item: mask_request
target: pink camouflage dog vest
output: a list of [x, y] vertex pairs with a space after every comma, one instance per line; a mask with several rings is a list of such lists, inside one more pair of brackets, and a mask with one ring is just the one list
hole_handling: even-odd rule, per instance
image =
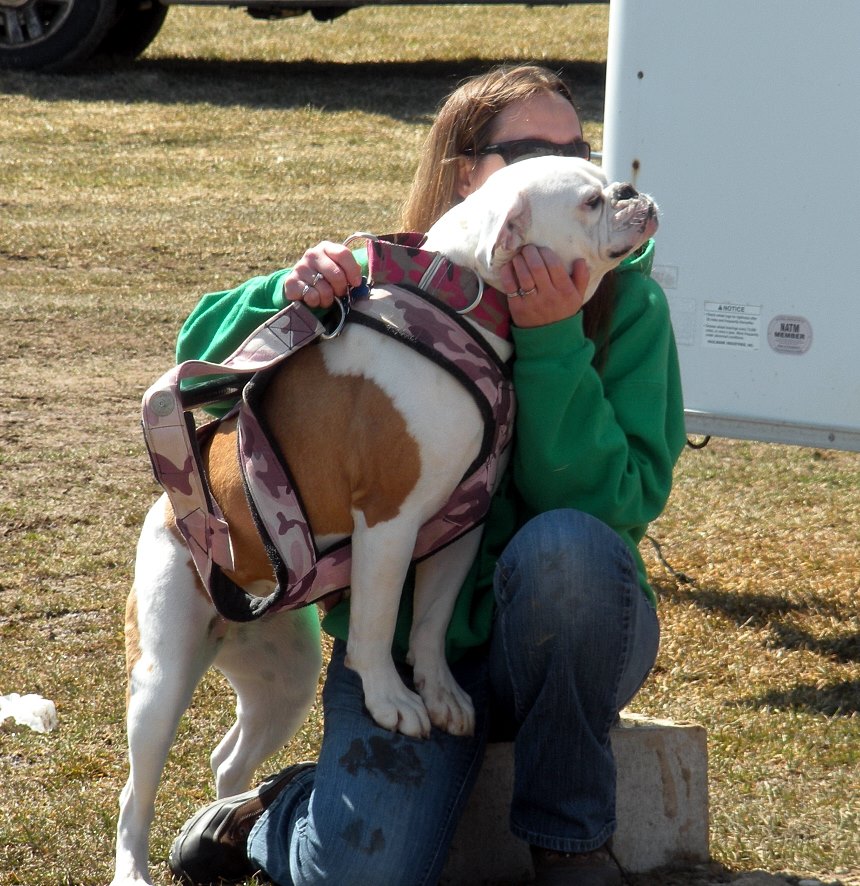
[[[190, 360], [166, 372], [144, 395], [142, 425], [155, 476], [169, 497], [180, 533], [188, 545], [194, 563], [220, 615], [235, 621], [249, 621], [281, 608], [297, 608], [349, 589], [351, 554], [349, 537], [321, 554], [317, 549], [288, 469], [256, 410], [270, 377], [284, 359], [309, 343], [338, 334], [345, 322], [361, 324], [393, 337], [449, 370], [474, 399], [486, 420], [482, 450], [444, 507], [420, 530], [412, 560], [427, 558], [485, 520], [501, 455], [511, 440], [515, 406], [510, 370], [459, 312], [469, 312], [472, 319], [501, 337], [509, 337], [509, 321], [505, 296], [484, 286], [473, 274], [439, 255], [418, 248], [422, 235], [400, 234], [368, 240], [369, 283], [342, 300], [340, 324], [331, 334], [303, 303], [292, 303], [260, 327], [222, 364]], [[216, 429], [218, 420], [196, 429], [192, 409], [239, 395], [241, 399], [228, 416], [238, 415], [238, 455], [253, 516], [274, 568], [277, 586], [269, 596], [251, 596], [222, 574], [235, 568], [228, 526], [208, 488], [200, 456], [200, 444]], [[190, 387], [183, 381], [209, 379]]]

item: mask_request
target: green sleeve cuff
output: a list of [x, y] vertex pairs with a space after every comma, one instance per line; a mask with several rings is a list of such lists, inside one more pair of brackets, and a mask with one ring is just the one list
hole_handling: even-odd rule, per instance
[[513, 326], [512, 331], [517, 359], [562, 357], [581, 347], [591, 344], [584, 332], [582, 311], [571, 317], [541, 326], [524, 328]]

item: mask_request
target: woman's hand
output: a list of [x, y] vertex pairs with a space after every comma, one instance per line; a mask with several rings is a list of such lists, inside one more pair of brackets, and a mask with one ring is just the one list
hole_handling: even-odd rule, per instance
[[344, 297], [350, 289], [360, 285], [362, 276], [361, 269], [350, 249], [343, 245], [329, 241], [324, 241], [308, 249], [283, 280], [283, 297], [285, 302], [302, 301], [309, 307], [330, 307], [336, 297]]
[[550, 249], [528, 245], [500, 270], [504, 290], [508, 295], [508, 302], [514, 324], [520, 327], [534, 327], [548, 324], [575, 315], [582, 307], [584, 295], [590, 278], [585, 260], [578, 260], [573, 264], [572, 275], [568, 275], [559, 257]]

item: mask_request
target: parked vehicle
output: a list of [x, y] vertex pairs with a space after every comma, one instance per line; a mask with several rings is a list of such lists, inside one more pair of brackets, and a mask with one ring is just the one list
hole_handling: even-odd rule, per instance
[[[420, 5], [421, 1], [349, 0], [334, 3], [329, 0], [207, 0], [0, 0], [0, 67], [49, 71], [68, 71], [99, 55], [130, 60], [142, 53], [159, 32], [171, 5], [242, 6], [252, 17], [265, 19], [293, 17], [309, 13], [319, 21], [329, 21], [355, 8], [368, 5]], [[585, 0], [529, 0], [528, 5], [571, 5]], [[467, 4], [480, 5], [499, 0], [458, 0]]]

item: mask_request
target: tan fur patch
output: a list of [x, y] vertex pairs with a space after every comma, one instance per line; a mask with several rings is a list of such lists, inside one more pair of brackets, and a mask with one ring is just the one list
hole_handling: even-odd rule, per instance
[[[269, 384], [263, 414], [293, 474], [314, 535], [349, 534], [353, 531], [352, 508], [362, 511], [369, 526], [395, 517], [420, 476], [419, 448], [389, 396], [375, 383], [362, 377], [334, 375], [328, 372], [318, 346], [309, 346], [292, 357]], [[236, 455], [236, 421], [223, 422], [204, 455], [213, 493], [230, 527], [238, 569], [230, 577], [241, 586], [255, 580], [273, 580], [271, 568], [247, 505]]]
[[124, 631], [125, 643], [126, 671], [127, 682], [126, 699], [126, 709], [128, 709], [131, 691], [131, 672], [141, 657], [140, 636], [137, 615], [137, 596], [136, 589], [133, 585], [126, 602]]
[[247, 503], [237, 456], [237, 436], [235, 419], [221, 424], [217, 432], [212, 436], [209, 446], [203, 453], [203, 460], [207, 467], [211, 490], [229, 525], [236, 567], [234, 572], [225, 571], [225, 575], [240, 586], [245, 586], [254, 581], [274, 581], [274, 574]]
[[310, 346], [294, 356], [272, 382], [266, 397], [265, 416], [290, 466], [303, 499], [314, 534], [351, 533], [353, 529], [351, 509], [362, 511], [369, 527], [397, 516], [404, 500], [415, 486], [420, 475], [420, 457], [417, 443], [409, 433], [406, 423], [389, 396], [375, 382], [363, 377], [328, 373], [319, 346]]

